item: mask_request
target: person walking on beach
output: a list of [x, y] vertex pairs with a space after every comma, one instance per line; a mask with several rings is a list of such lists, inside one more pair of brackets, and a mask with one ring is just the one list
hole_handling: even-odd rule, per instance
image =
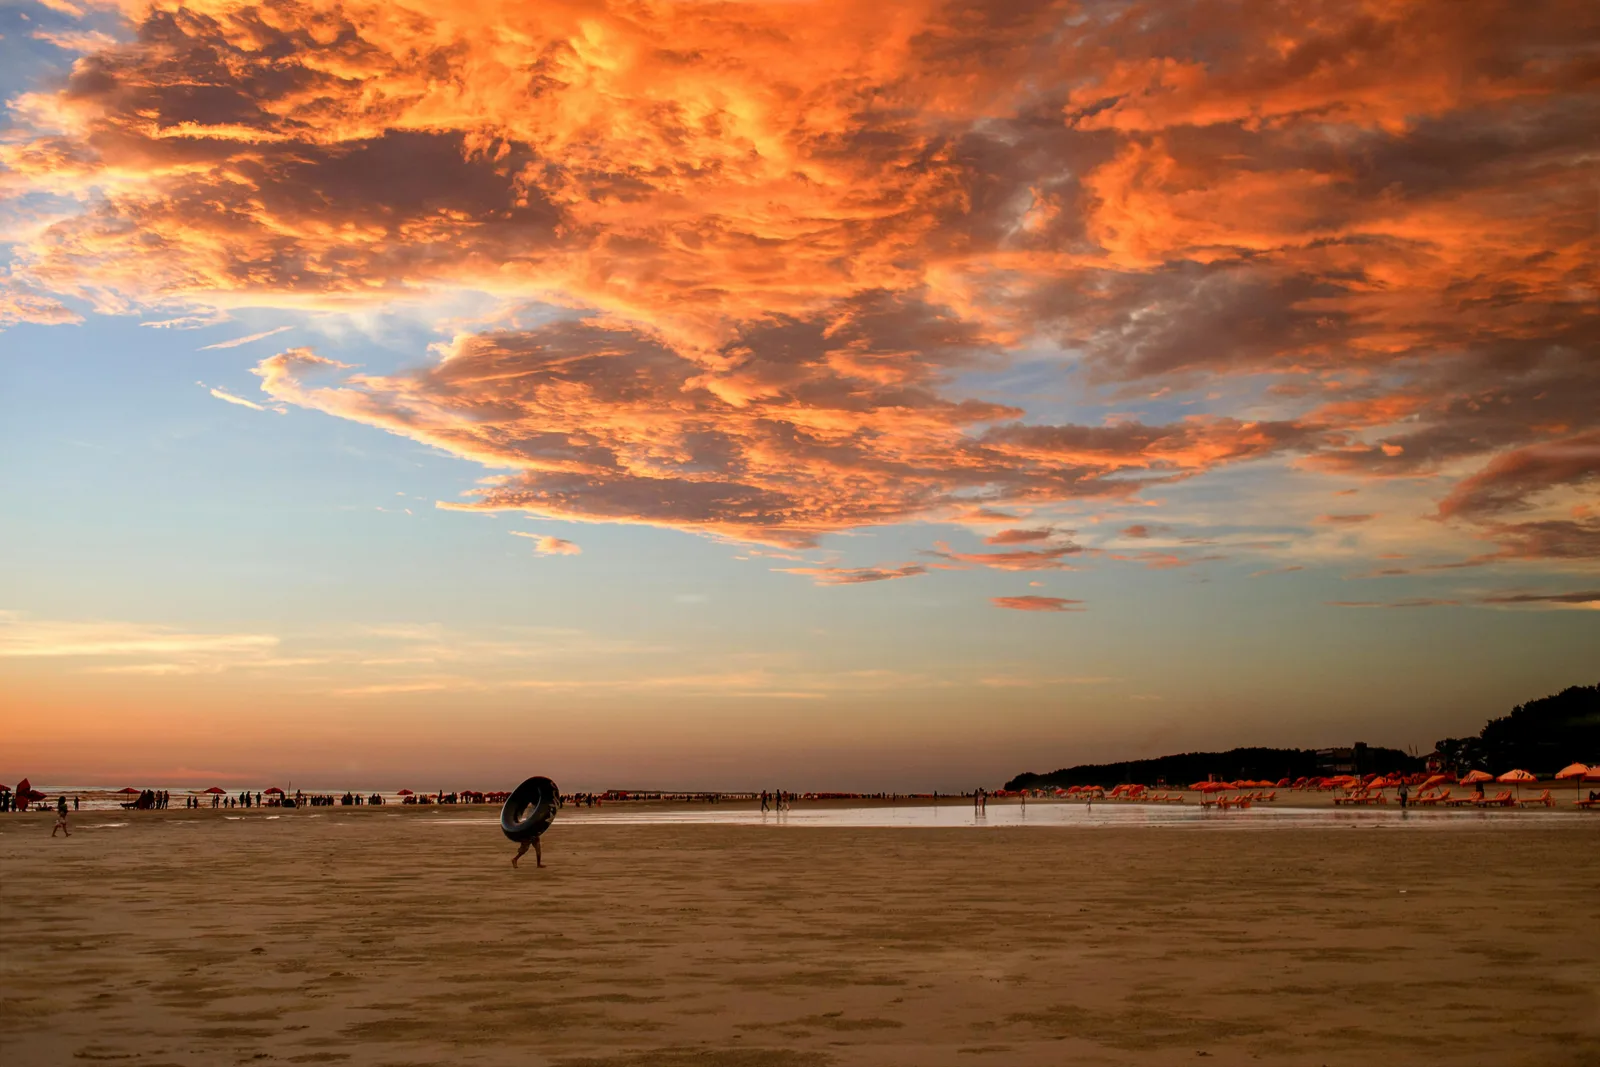
[[1407, 806], [1409, 795], [1409, 786], [1403, 781], [1398, 788], [1397, 797], [1400, 808], [1404, 810]]
[[760, 809], [763, 814], [769, 811], [769, 796], [767, 791], [763, 790], [760, 796]]
[[516, 869], [520, 860], [530, 848], [535, 852], [536, 860], [536, 867], [543, 868], [542, 857], [542, 851], [538, 835], [529, 840], [521, 842], [516, 854], [510, 864]]
[[59, 795], [56, 803], [57, 818], [51, 834], [53, 839], [58, 831], [63, 831], [68, 838], [72, 835], [68, 826], [68, 808], [66, 799], [64, 795]]

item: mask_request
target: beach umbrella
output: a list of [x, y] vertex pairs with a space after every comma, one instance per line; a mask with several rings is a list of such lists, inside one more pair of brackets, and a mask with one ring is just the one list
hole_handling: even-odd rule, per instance
[[1493, 776], [1482, 770], [1473, 770], [1460, 779], [1460, 784], [1475, 784], [1495, 780]]
[[1520, 799], [1520, 785], [1525, 782], [1533, 782], [1537, 780], [1535, 776], [1526, 770], [1514, 769], [1499, 776], [1494, 780], [1500, 783], [1515, 784], [1518, 798]]
[[397, 795], [402, 796], [410, 796], [414, 795], [414, 791], [407, 789], [402, 789], [398, 791]]
[[125, 787], [117, 791], [119, 794], [137, 795], [143, 792], [139, 789], [134, 787]]
[[225, 795], [226, 791], [220, 787], [216, 786], [212, 786], [203, 791], [205, 794]]
[[1435, 785], [1447, 782], [1452, 781], [1452, 777], [1444, 774], [1436, 774], [1428, 777], [1421, 784], [1423, 789], [1430, 788]]
[[1600, 767], [1591, 768], [1581, 763], [1573, 763], [1563, 768], [1554, 775], [1556, 780], [1576, 779], [1578, 783], [1578, 792], [1581, 799], [1583, 779], [1593, 770], [1600, 776]]
[[1215, 783], [1208, 781], [1203, 781], [1192, 783], [1189, 789], [1192, 791], [1209, 791], [1209, 787]]
[[275, 787], [270, 787], [263, 791], [265, 794], [282, 796], [285, 795], [282, 788], [274, 786]]

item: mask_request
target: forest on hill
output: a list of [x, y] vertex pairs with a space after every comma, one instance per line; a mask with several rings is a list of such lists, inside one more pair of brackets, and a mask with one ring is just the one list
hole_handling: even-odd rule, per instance
[[[1315, 750], [1259, 747], [1244, 747], [1221, 752], [1192, 752], [1124, 762], [1073, 766], [1046, 773], [1025, 772], [1006, 782], [1005, 789], [1066, 787], [1072, 785], [1098, 785], [1109, 787], [1125, 782], [1183, 784], [1214, 778], [1219, 780], [1262, 779], [1273, 781], [1333, 773], [1348, 764], [1332, 765]], [[1360, 773], [1411, 772], [1423, 768], [1424, 761], [1394, 748], [1364, 747], [1342, 751], [1360, 753], [1353, 768]]]
[[1508, 715], [1490, 720], [1477, 736], [1441, 739], [1435, 746], [1445, 766], [1452, 769], [1481, 769], [1499, 773], [1516, 767], [1540, 775], [1549, 775], [1571, 762], [1600, 763], [1600, 684], [1589, 686], [1573, 686], [1558, 693], [1516, 706]]
[[[1248, 747], [1219, 752], [1194, 752], [1114, 763], [1077, 765], [1045, 773], [1023, 772], [1004, 784], [1006, 789], [1063, 787], [1074, 785], [1112, 786], [1125, 782], [1184, 784], [1213, 777], [1219, 780], [1295, 778], [1329, 774], [1346, 768], [1335, 764], [1348, 752], [1354, 773], [1412, 772], [1423, 768], [1425, 760], [1391, 748], [1357, 746], [1351, 751]], [[1485, 769], [1497, 774], [1516, 767], [1545, 776], [1574, 761], [1600, 764], [1600, 685], [1578, 686], [1514, 707], [1508, 715], [1490, 720], [1477, 736], [1438, 740], [1435, 751], [1446, 770]]]

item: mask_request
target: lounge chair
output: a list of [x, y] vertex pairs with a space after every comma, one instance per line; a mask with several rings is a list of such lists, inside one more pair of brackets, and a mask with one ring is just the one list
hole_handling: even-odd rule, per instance
[[1575, 806], [1585, 809], [1593, 809], [1600, 808], [1600, 801], [1593, 798], [1584, 798], [1575, 801]]
[[1508, 790], [1503, 790], [1492, 798], [1486, 799], [1480, 799], [1475, 802], [1477, 806], [1484, 807], [1500, 806], [1505, 807], [1515, 806], [1515, 801], [1512, 792]]
[[1522, 806], [1533, 805], [1541, 805], [1547, 807], [1553, 807], [1555, 802], [1550, 789], [1545, 789], [1538, 797], [1526, 798], [1522, 798], [1517, 803]]
[[1435, 806], [1441, 803], [1449, 800], [1452, 790], [1446, 789], [1437, 793], [1420, 796], [1413, 802], [1418, 805], [1424, 805]]
[[1448, 806], [1457, 807], [1477, 804], [1484, 799], [1481, 793], [1474, 793], [1467, 796], [1452, 799], [1448, 801]]

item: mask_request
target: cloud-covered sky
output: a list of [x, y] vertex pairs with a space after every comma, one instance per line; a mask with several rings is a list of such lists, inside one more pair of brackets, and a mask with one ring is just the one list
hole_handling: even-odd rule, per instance
[[[738, 649], [764, 663], [721, 672], [746, 699], [865, 708], [793, 767], [816, 772], [876, 746], [894, 717], [873, 672], [925, 667], [912, 652], [840, 648], [828, 631], [874, 596], [931, 649], [974, 627], [1022, 634], [1011, 662], [976, 661], [956, 691], [1003, 670], [1042, 681], [1033, 703], [1008, 691], [996, 762], [1030, 751], [1041, 728], [1070, 763], [1073, 747], [1245, 742], [1250, 717], [1215, 710], [1281, 672], [1240, 661], [1240, 681], [1119, 735], [1096, 717], [1154, 703], [1135, 681], [1092, 696], [1048, 682], [1083, 629], [1108, 627], [1133, 664], [1152, 639], [1137, 623], [1204, 582], [1230, 586], [1221, 627], [1253, 632], [1266, 605], [1293, 602], [1295, 661], [1330, 666], [1359, 653], [1317, 645], [1335, 616], [1413, 634], [1404, 616], [1450, 616], [1466, 647], [1429, 649], [1412, 670], [1441, 679], [1481, 641], [1540, 646], [1521, 697], [1577, 682], [1564, 649], [1594, 638], [1600, 531], [1600, 10], [1577, 1], [1198, 2], [609, 3], [74, 1], [7, 8], [1, 29], [10, 97], [0, 152], [0, 328], [18, 407], [48, 398], [88, 424], [155, 427], [179, 409], [156, 379], [188, 372], [182, 405], [223, 401], [232, 424], [297, 415], [208, 445], [224, 457], [254, 434], [322, 454], [276, 476], [270, 502], [232, 477], [206, 488], [295, 537], [292, 513], [310, 499], [366, 500], [377, 468], [333, 463], [334, 453], [428, 457], [428, 492], [361, 507], [435, 524], [427, 562], [447, 584], [482, 519], [524, 524], [501, 583], [561, 582], [564, 609], [636, 586], [636, 561], [814, 602], [821, 621]], [[60, 576], [11, 588], [12, 662], [70, 664], [85, 654], [32, 653], [106, 626], [147, 650], [194, 624], [60, 592]], [[30, 469], [10, 487], [22, 541], [81, 532], [89, 514], [18, 496], [69, 465], [41, 421], [4, 442]], [[396, 662], [389, 681], [353, 680], [348, 656], [327, 679], [292, 661], [281, 670], [341, 710], [349, 694], [483, 692], [485, 667], [440, 677]], [[223, 583], [189, 595], [222, 648], [256, 624]], [[585, 691], [617, 714], [637, 714], [653, 691], [588, 664]], [[376, 621], [343, 595], [276, 621], [300, 632]], [[184, 468], [174, 445], [137, 480], [164, 487], [133, 506], [156, 523]], [[141, 414], [96, 412], [116, 399], [62, 379], [139, 377]], [[1305, 744], [1362, 720], [1338, 701], [1308, 711]], [[1373, 742], [1425, 743], [1443, 710]], [[215, 517], [184, 528], [197, 543], [232, 535]], [[660, 730], [717, 733], [680, 707]], [[527, 675], [525, 689], [570, 692], [578, 679]], [[1164, 674], [1185, 697], [1183, 648]], [[247, 644], [249, 663], [297, 658]], [[60, 666], [41, 691], [72, 690]], [[145, 369], [106, 368], [133, 350]], [[919, 773], [956, 771], [931, 755]]]

